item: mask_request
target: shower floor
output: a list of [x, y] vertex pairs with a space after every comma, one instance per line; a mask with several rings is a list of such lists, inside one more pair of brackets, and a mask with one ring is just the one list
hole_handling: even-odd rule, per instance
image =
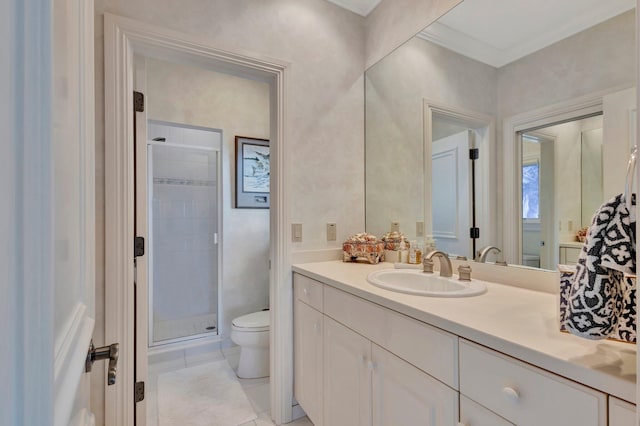
[[162, 341], [207, 333], [217, 334], [217, 316], [214, 312], [213, 314], [204, 315], [180, 319], [164, 321], [156, 320], [153, 326], [153, 339], [154, 343], [158, 343]]

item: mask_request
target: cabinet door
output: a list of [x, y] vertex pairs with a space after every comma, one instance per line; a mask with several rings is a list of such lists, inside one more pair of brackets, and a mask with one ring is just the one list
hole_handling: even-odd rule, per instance
[[609, 396], [609, 426], [634, 426], [636, 421], [636, 406], [611, 396]]
[[295, 397], [314, 425], [319, 426], [323, 425], [322, 413], [323, 401], [322, 397], [323, 375], [323, 314], [319, 312], [297, 299], [294, 304], [294, 367], [295, 371], [294, 386]]
[[324, 323], [324, 372], [324, 421], [326, 425], [337, 426], [362, 426], [371, 424], [371, 369], [373, 365], [371, 359], [371, 344], [369, 340], [333, 320], [325, 316]]
[[513, 426], [513, 424], [487, 409], [462, 395], [460, 395], [460, 421], [459, 425], [464, 426]]
[[456, 425], [458, 417], [458, 393], [434, 378], [373, 343], [372, 348], [373, 369], [372, 384], [373, 424], [378, 426], [399, 425], [412, 425], [437, 426]]

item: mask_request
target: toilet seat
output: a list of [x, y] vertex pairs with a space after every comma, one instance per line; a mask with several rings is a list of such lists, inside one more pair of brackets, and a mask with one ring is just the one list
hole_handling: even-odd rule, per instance
[[270, 325], [270, 312], [267, 310], [252, 313], [235, 318], [232, 322], [232, 329], [241, 332], [248, 332], [269, 331]]

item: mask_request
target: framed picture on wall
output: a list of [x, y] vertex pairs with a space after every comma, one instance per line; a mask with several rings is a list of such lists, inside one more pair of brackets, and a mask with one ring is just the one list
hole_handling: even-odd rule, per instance
[[269, 140], [239, 136], [235, 136], [236, 154], [236, 179], [235, 204], [236, 208], [269, 208], [270, 204], [270, 153]]

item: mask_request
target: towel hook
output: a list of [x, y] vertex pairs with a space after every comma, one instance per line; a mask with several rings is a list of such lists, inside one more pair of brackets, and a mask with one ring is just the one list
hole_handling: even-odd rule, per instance
[[631, 152], [627, 168], [626, 181], [625, 186], [625, 190], [624, 194], [626, 205], [630, 212], [632, 208], [632, 200], [633, 196], [632, 193], [633, 185], [635, 178], [635, 173], [637, 153], [637, 145], [634, 146]]

